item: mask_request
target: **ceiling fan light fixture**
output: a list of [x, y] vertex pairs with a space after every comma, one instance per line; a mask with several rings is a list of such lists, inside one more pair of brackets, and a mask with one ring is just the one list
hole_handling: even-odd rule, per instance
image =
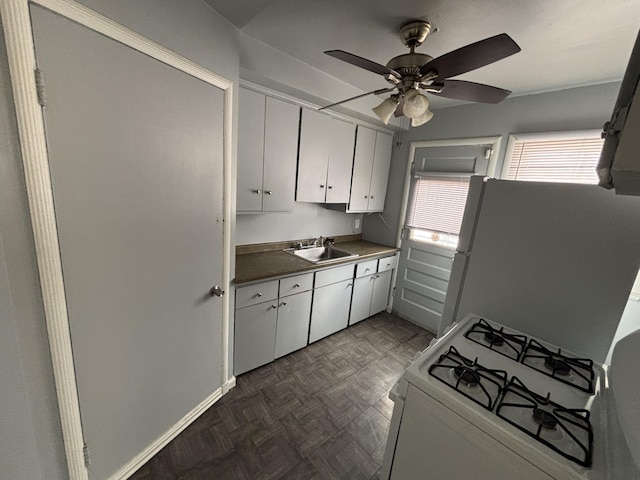
[[411, 119], [411, 126], [413, 127], [417, 127], [422, 125], [428, 122], [433, 116], [433, 112], [427, 109], [421, 116], [414, 118]]
[[393, 95], [388, 98], [384, 100], [381, 104], [374, 108], [372, 110], [385, 125], [388, 124], [391, 117], [395, 111], [399, 102], [399, 100], [396, 95]]
[[426, 96], [422, 94], [415, 88], [411, 88], [406, 92], [404, 97], [403, 112], [404, 116], [411, 119], [417, 118], [428, 112], [429, 102]]

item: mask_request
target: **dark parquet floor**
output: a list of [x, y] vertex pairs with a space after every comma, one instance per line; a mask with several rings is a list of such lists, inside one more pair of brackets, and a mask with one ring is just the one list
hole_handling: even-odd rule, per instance
[[400, 375], [406, 362], [427, 346], [434, 335], [393, 315], [383, 312], [294, 353], [238, 377], [236, 386], [132, 476], [132, 480], [237, 480], [290, 479], [294, 480], [377, 479], [382, 462], [393, 405], [387, 394]]

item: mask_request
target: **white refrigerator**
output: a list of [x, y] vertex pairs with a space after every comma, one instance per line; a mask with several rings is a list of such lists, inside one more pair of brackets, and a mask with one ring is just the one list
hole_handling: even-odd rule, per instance
[[471, 313], [483, 315], [497, 322], [563, 347], [576, 354], [600, 362], [604, 362], [640, 265], [640, 197], [616, 196], [614, 192], [592, 185], [508, 181], [472, 177], [457, 250], [452, 267], [439, 334], [443, 334], [447, 326]]

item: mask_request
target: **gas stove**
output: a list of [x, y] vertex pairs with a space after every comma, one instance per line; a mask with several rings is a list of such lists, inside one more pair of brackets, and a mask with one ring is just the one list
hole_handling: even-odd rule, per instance
[[[471, 474], [476, 479], [505, 478], [517, 472], [520, 479], [568, 480], [587, 479], [610, 479], [607, 444], [609, 426], [607, 422], [606, 371], [603, 366], [558, 347], [503, 326], [477, 315], [470, 315], [458, 323], [407, 366], [403, 376], [389, 396], [396, 402], [385, 459], [385, 468], [392, 472], [391, 479], [410, 478], [411, 472], [432, 455], [432, 462], [441, 461], [451, 455], [451, 465], [433, 477], [443, 480], [463, 478]], [[444, 406], [441, 412], [416, 432], [429, 431], [426, 438], [418, 439], [408, 426], [404, 435], [402, 426], [408, 417], [410, 399], [419, 397], [427, 402], [426, 416]], [[479, 456], [480, 465], [468, 470], [456, 458], [473, 456], [495, 442], [494, 450]], [[404, 452], [414, 441], [430, 445], [430, 451], [408, 458]], [[403, 464], [414, 462], [414, 468], [406, 470], [406, 476], [400, 473], [406, 466], [390, 469], [398, 457]], [[448, 416], [453, 411], [455, 419], [438, 428], [442, 416]], [[483, 458], [493, 457], [491, 466], [483, 466]], [[407, 423], [416, 424], [427, 420], [417, 417]], [[444, 440], [450, 436], [456, 439], [448, 446]], [[460, 427], [450, 427], [460, 419], [464, 421]]]

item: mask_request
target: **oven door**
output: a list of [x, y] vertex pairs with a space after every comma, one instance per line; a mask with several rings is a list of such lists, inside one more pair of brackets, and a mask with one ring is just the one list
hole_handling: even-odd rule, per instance
[[553, 478], [509, 449], [486, 433], [410, 384], [408, 388], [391, 468], [391, 480], [437, 479], [442, 480], [494, 480], [498, 478], [509, 478], [521, 480], [553, 480]]

